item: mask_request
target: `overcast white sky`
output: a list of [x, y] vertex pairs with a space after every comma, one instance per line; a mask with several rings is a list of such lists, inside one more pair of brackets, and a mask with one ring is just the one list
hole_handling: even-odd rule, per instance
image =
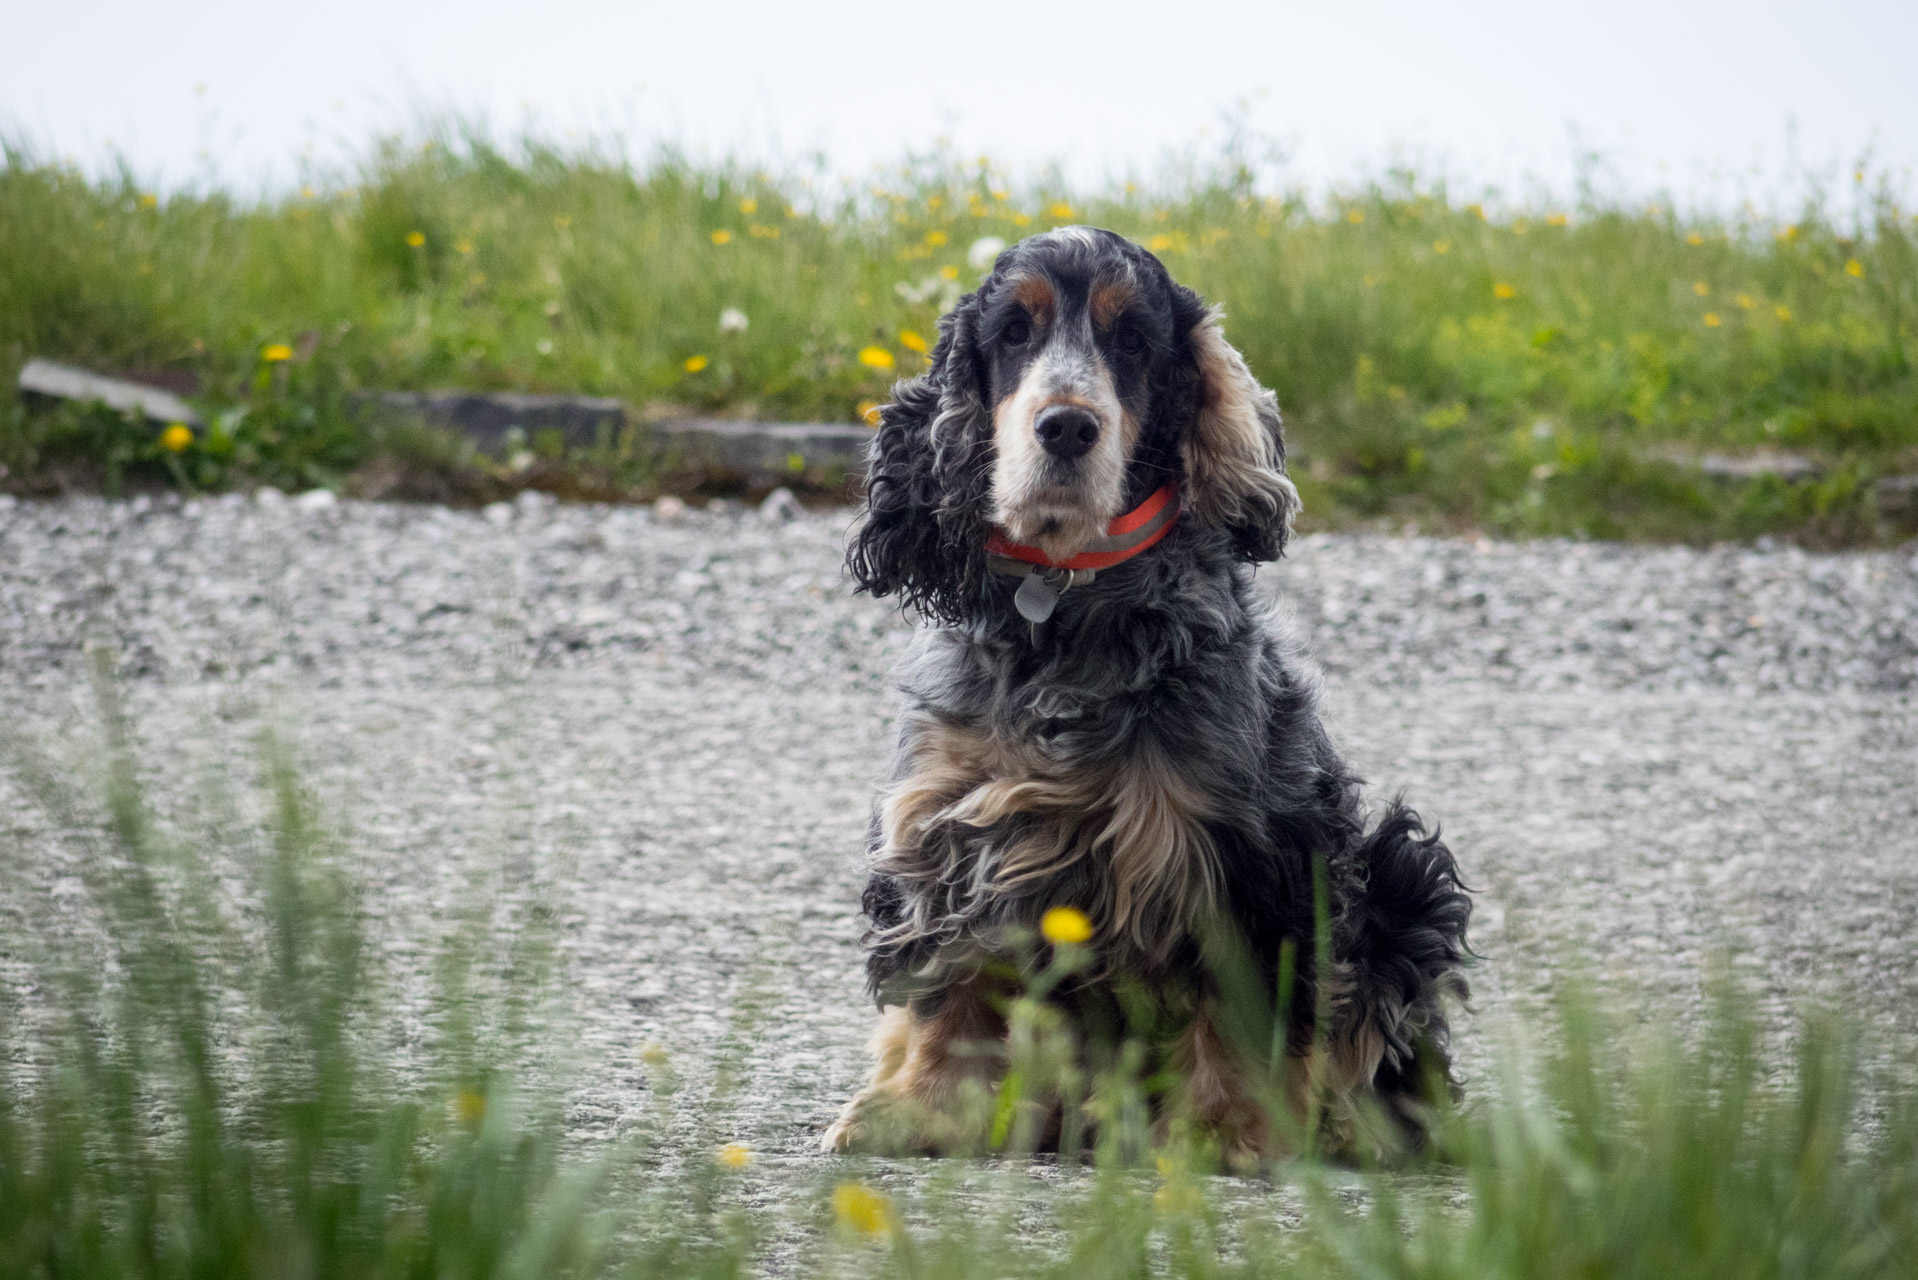
[[1616, 0], [1574, 7], [1500, 0], [1346, 5], [1204, 0], [867, 5], [746, 0], [730, 4], [474, 0], [457, 5], [365, 0], [273, 5], [256, 0], [6, 0], [7, 66], [0, 83], [0, 133], [95, 169], [122, 153], [144, 179], [172, 188], [216, 179], [245, 192], [294, 182], [302, 156], [336, 167], [365, 150], [368, 140], [449, 108], [484, 118], [504, 134], [530, 123], [554, 138], [621, 135], [638, 149], [660, 139], [757, 157], [823, 150], [837, 171], [855, 173], [941, 136], [1026, 169], [1057, 159], [1079, 180], [1150, 171], [1170, 148], [1216, 145], [1223, 113], [1233, 110], [1290, 151], [1290, 179], [1320, 186], [1375, 172], [1396, 158], [1522, 197], [1535, 182], [1561, 194], [1572, 188], [1574, 135], [1608, 158], [1607, 188], [1635, 194], [1670, 189], [1687, 201], [1774, 200], [1796, 193], [1803, 170], [1840, 175], [1863, 152], [1906, 177], [1918, 166], [1918, 4], [1911, 0]]

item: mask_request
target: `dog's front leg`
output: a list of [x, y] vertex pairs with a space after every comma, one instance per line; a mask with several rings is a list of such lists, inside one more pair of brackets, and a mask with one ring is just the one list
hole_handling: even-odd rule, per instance
[[875, 1065], [871, 1081], [847, 1106], [821, 1139], [827, 1152], [861, 1151], [891, 1153], [914, 1151], [961, 1152], [983, 1149], [989, 1133], [993, 1090], [1004, 1067], [1005, 1022], [988, 983], [976, 978], [886, 1012], [872, 1042]]

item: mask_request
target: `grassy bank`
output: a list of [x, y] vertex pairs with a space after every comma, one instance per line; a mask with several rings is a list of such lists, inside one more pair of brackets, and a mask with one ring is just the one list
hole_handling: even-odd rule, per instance
[[[736, 1277], [775, 1260], [782, 1275], [896, 1277], [1447, 1277], [1910, 1276], [1918, 1266], [1918, 1113], [1910, 1076], [1865, 1069], [1886, 1056], [1832, 1017], [1804, 1022], [1788, 1055], [1731, 996], [1705, 1031], [1679, 1034], [1654, 1018], [1611, 1019], [1589, 1001], [1567, 999], [1531, 1053], [1509, 1050], [1510, 1075], [1440, 1121], [1436, 1151], [1385, 1172], [1295, 1163], [1264, 1179], [1218, 1179], [1201, 1144], [1152, 1141], [1123, 1104], [1085, 1167], [1033, 1176], [1013, 1122], [997, 1158], [894, 1162], [793, 1155], [783, 1120], [765, 1137], [741, 1125], [734, 1102], [754, 1020], [740, 1015], [716, 1060], [645, 1055], [649, 1106], [626, 1139], [584, 1147], [564, 1130], [567, 1064], [561, 994], [571, 983], [555, 904], [538, 894], [450, 922], [438, 940], [399, 937], [352, 871], [361, 858], [318, 809], [284, 750], [268, 744], [255, 779], [197, 803], [175, 780], [163, 805], [147, 798], [154, 769], [108, 693], [96, 776], [78, 776], [10, 737], [0, 769], [30, 804], [0, 837], [0, 1046], [0, 1273], [10, 1277]], [[1059, 1071], [1042, 1007], [1020, 1006], [1017, 1071], [1031, 1084]], [[1109, 1101], [1154, 1082], [1107, 1081]]]
[[[1310, 518], [1321, 526], [1376, 517], [1507, 532], [1694, 539], [1786, 531], [1829, 542], [1895, 537], [1873, 505], [1872, 481], [1918, 468], [1918, 225], [1863, 174], [1842, 218], [1814, 199], [1790, 223], [1681, 218], [1666, 208], [1585, 204], [1497, 214], [1397, 175], [1327, 202], [1262, 196], [1228, 159], [1196, 170], [1177, 189], [1082, 191], [1011, 185], [991, 167], [936, 157], [852, 190], [660, 157], [637, 167], [535, 148], [510, 153], [453, 136], [378, 150], [355, 182], [251, 204], [220, 195], [151, 196], [133, 179], [96, 183], [14, 151], [0, 175], [0, 358], [44, 356], [170, 376], [226, 415], [176, 454], [145, 428], [13, 412], [0, 429], [9, 488], [42, 489], [114, 469], [148, 481], [209, 488], [243, 482], [344, 485], [382, 452], [460, 468], [421, 444], [384, 442], [342, 415], [342, 397], [354, 388], [477, 387], [610, 393], [651, 409], [851, 422], [899, 376], [920, 369], [941, 309], [978, 278], [972, 248], [1074, 221], [1110, 226], [1153, 247], [1177, 275], [1227, 307], [1229, 332], [1287, 408]], [[1704, 481], [1674, 459], [1771, 449], [1803, 453], [1823, 469], [1814, 481]], [[593, 461], [595, 483], [609, 493], [646, 491], [644, 450], [632, 448]]]

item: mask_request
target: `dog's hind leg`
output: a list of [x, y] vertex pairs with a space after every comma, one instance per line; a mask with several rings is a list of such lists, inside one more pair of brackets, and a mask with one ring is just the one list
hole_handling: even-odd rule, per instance
[[987, 983], [975, 980], [950, 987], [935, 997], [887, 1010], [872, 1043], [875, 1062], [873, 1077], [824, 1134], [821, 1145], [828, 1152], [864, 1151], [883, 1152], [931, 1151], [954, 1152], [983, 1149], [990, 1125], [992, 1088], [1003, 1066], [1006, 1026]]

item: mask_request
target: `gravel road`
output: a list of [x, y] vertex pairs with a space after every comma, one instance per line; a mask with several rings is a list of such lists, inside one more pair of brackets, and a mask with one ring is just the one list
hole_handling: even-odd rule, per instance
[[[572, 1117], [582, 1136], [619, 1131], [646, 1103], [645, 1045], [663, 1043], [685, 1064], [714, 1051], [743, 992], [764, 1004], [739, 1131], [769, 1156], [801, 1153], [857, 1080], [872, 1013], [862, 998], [855, 938], [856, 855], [890, 730], [887, 673], [906, 631], [889, 607], [851, 596], [839, 572], [847, 511], [768, 520], [755, 511], [693, 511], [670, 521], [647, 509], [552, 506], [531, 498], [485, 510], [237, 498], [182, 504], [81, 500], [0, 506], [0, 709], [27, 736], [82, 761], [91, 742], [83, 643], [110, 645], [167, 803], [183, 805], [208, 768], [245, 769], [261, 725], [285, 726], [331, 812], [350, 828], [395, 952], [462, 904], [544, 882], [561, 905], [585, 1084]], [[1480, 896], [1476, 1014], [1463, 1021], [1466, 1070], [1483, 1073], [1500, 1013], [1532, 1003], [1569, 956], [1613, 988], [1692, 1008], [1713, 956], [1726, 955], [1780, 1019], [1805, 998], [1847, 991], [1873, 1016], [1909, 1031], [1918, 1002], [1918, 549], [1844, 555], [1315, 535], [1263, 571], [1325, 668], [1327, 721], [1366, 775], [1441, 820]], [[0, 771], [0, 833], [30, 849], [47, 834], [16, 780]]]

